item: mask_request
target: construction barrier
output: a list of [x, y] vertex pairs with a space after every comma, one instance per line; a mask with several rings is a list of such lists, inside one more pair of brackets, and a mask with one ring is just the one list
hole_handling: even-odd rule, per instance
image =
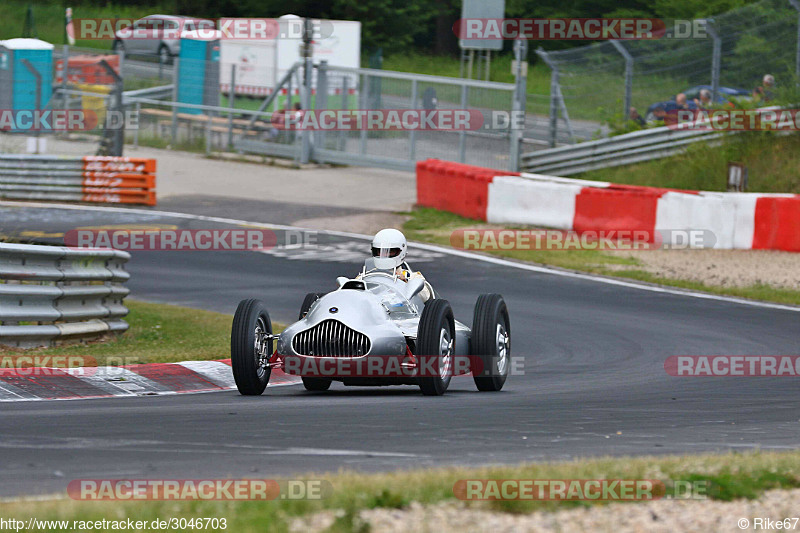
[[156, 205], [156, 161], [152, 159], [104, 156], [53, 156], [0, 154], [0, 197], [11, 199], [49, 200], [125, 204]]
[[670, 241], [671, 236], [690, 231], [706, 231], [713, 233], [715, 249], [768, 249], [800, 252], [800, 194], [730, 193], [680, 190], [635, 186], [526, 173], [504, 173], [484, 168], [435, 160], [428, 160], [417, 163], [417, 201], [419, 205], [448, 211], [470, 218], [500, 224], [521, 224], [581, 232], [641, 231], [667, 245], [676, 244]]

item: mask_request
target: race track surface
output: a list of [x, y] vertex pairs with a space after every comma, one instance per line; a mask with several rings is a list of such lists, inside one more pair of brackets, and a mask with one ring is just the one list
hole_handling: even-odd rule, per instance
[[[351, 468], [367, 471], [452, 465], [469, 466], [604, 455], [681, 453], [752, 448], [797, 448], [800, 405], [796, 378], [679, 378], [666, 375], [663, 362], [671, 355], [798, 355], [798, 312], [650, 291], [521, 269], [411, 248], [409, 259], [453, 305], [456, 317], [469, 325], [478, 293], [502, 292], [511, 312], [513, 356], [522, 360], [523, 375], [511, 376], [501, 393], [477, 393], [471, 378], [455, 378], [444, 398], [423, 397], [415, 387], [349, 388], [336, 384], [326, 393], [308, 393], [301, 387], [279, 387], [253, 399], [230, 392], [164, 397], [3, 404], [0, 418], [0, 496], [62, 492], [70, 480], [78, 478], [163, 478], [268, 477]], [[366, 240], [321, 235], [322, 249], [289, 253], [219, 252], [135, 252], [129, 265], [131, 297], [232, 313], [241, 298], [263, 298], [276, 321], [292, 321], [306, 292], [334, 290], [336, 276], [356, 273], [367, 249]], [[0, 207], [4, 231], [23, 228], [53, 233], [81, 225], [150, 223], [202, 229], [222, 224], [150, 215]]]

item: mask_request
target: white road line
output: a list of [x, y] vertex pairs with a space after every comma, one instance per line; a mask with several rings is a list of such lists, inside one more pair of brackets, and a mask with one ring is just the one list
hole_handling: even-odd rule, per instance
[[[552, 275], [659, 293], [730, 303], [760, 308], [800, 312], [800, 306], [796, 306], [745, 299], [633, 282], [624, 280], [534, 265], [428, 244], [412, 242], [410, 246], [431, 251], [526, 271]], [[0, 206], [19, 207], [29, 207], [123, 213], [160, 216], [247, 226], [269, 229], [317, 231], [294, 226], [261, 223], [227, 218], [143, 209], [97, 206], [87, 206], [32, 202], [20, 202], [0, 201]], [[355, 233], [336, 231], [318, 231], [323, 234], [371, 241], [373, 236]]]

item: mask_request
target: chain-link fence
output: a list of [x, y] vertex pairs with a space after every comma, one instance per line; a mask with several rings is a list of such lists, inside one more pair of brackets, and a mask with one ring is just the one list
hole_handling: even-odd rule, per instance
[[775, 76], [777, 88], [794, 86], [797, 81], [800, 56], [799, 5], [795, 0], [764, 0], [703, 21], [689, 21], [693, 32], [690, 38], [681, 38], [671, 20], [667, 22], [668, 33], [662, 38], [650, 40], [607, 41], [567, 50], [550, 52], [538, 51], [540, 57], [550, 66], [553, 79], [550, 98], [550, 144], [576, 141], [570, 134], [571, 121], [579, 120], [616, 123], [627, 121], [632, 106], [644, 118], [653, 104], [675, 98], [676, 93], [685, 92], [690, 99], [703, 86], [716, 93], [718, 102], [736, 89], [744, 99], [760, 84], [765, 73]]

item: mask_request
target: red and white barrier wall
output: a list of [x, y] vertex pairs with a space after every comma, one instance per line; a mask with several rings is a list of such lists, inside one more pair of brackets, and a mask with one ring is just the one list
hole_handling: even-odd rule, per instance
[[800, 195], [688, 191], [625, 185], [524, 173], [508, 173], [456, 163], [432, 160], [417, 163], [417, 184], [418, 204], [493, 223], [521, 224], [574, 231], [646, 231], [651, 236], [660, 235], [667, 239], [671, 230], [700, 230], [713, 232], [716, 249], [769, 249], [800, 252]]

